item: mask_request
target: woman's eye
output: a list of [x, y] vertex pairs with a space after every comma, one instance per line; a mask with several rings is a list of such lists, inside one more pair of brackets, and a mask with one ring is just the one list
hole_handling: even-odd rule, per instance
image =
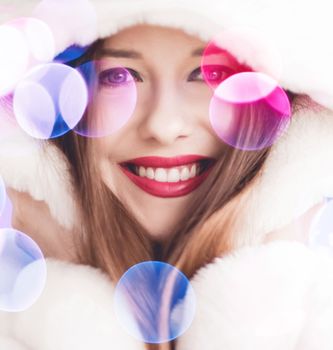
[[228, 77], [233, 74], [235, 74], [235, 71], [229, 67], [221, 65], [207, 65], [202, 67], [200, 67], [196, 69], [190, 74], [189, 81], [204, 81], [204, 80], [214, 84], [218, 84], [224, 80]]
[[191, 72], [189, 77], [188, 80], [189, 81], [198, 81], [203, 80], [202, 71], [201, 73], [201, 68], [199, 68], [201, 67], [197, 68]]
[[99, 83], [102, 85], [107, 86], [116, 87], [132, 82], [133, 80], [142, 82], [142, 80], [139, 74], [139, 73], [134, 70], [129, 68], [124, 68], [118, 67], [116, 68], [111, 68], [101, 72], [99, 75]]

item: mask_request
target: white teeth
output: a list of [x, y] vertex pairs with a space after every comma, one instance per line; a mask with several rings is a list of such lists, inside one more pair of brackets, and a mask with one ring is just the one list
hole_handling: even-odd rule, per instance
[[193, 165], [192, 165], [189, 176], [191, 178], [195, 177], [197, 173], [197, 169], [198, 169], [200, 168], [196, 166], [196, 164], [195, 164]]
[[189, 167], [185, 167], [181, 170], [180, 175], [180, 179], [183, 181], [188, 180], [190, 177], [190, 172], [188, 168]]
[[157, 168], [155, 171], [155, 175], [154, 179], [159, 182], [167, 182], [168, 177], [167, 172], [165, 169], [161, 168]]
[[139, 169], [139, 176], [144, 177], [145, 177], [146, 173], [146, 169], [142, 166], [140, 166]]
[[200, 170], [199, 164], [195, 163], [171, 168], [154, 168], [150, 167], [146, 168], [142, 166], [137, 166], [135, 170], [136, 174], [141, 177], [146, 177], [153, 180], [160, 182], [170, 182], [172, 183], [181, 181], [185, 181], [198, 175]]
[[146, 169], [146, 174], [147, 178], [152, 179], [154, 179], [154, 172], [153, 168], [150, 167]]
[[180, 179], [180, 174], [178, 169], [172, 168], [168, 171], [168, 182], [178, 182]]

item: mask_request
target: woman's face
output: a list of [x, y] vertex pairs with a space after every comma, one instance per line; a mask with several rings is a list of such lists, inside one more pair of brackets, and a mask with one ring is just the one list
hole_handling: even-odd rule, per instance
[[[113, 89], [122, 78], [114, 68], [124, 67], [132, 74], [137, 90], [137, 102], [133, 115], [122, 128], [108, 136], [93, 139], [96, 159], [104, 182], [129, 209], [155, 239], [162, 240], [169, 236], [193, 198], [194, 192], [200, 190], [200, 186], [208, 175], [214, 161], [223, 149], [224, 145], [214, 132], [210, 125], [208, 112], [212, 91], [204, 81], [200, 71], [201, 56], [206, 43], [179, 30], [145, 25], [140, 25], [122, 31], [106, 40], [101, 51], [102, 58], [97, 66], [99, 81], [98, 94], [108, 93], [108, 89]], [[94, 113], [105, 113], [107, 99], [99, 99], [97, 95], [94, 101]]]

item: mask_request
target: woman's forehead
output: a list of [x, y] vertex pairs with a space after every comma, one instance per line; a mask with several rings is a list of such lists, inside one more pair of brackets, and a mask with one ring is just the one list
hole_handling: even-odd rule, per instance
[[190, 35], [179, 29], [167, 27], [148, 25], [143, 24], [130, 27], [122, 30], [116, 34], [111, 36], [105, 40], [103, 45], [102, 50], [114, 51], [115, 56], [119, 52], [123, 51], [128, 53], [128, 57], [132, 52], [132, 58], [140, 58], [140, 56], [164, 49], [172, 51], [169, 54], [174, 54], [178, 52], [183, 52], [192, 55], [200, 55], [206, 43], [197, 37]]

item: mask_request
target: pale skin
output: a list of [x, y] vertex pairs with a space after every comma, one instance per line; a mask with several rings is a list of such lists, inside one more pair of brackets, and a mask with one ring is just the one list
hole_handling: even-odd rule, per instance
[[[201, 51], [206, 43], [179, 30], [146, 26], [136, 26], [125, 30], [107, 39], [104, 46], [105, 50], [119, 52], [115, 55], [105, 54], [98, 70], [102, 72], [117, 66], [128, 67], [137, 73], [137, 84], [138, 101], [133, 115], [129, 122], [118, 132], [108, 137], [95, 140], [99, 165], [103, 179], [109, 188], [129, 207], [153, 238], [160, 240], [167, 239], [193, 197], [193, 192], [185, 196], [174, 198], [162, 198], [150, 195], [133, 184], [119, 169], [118, 162], [144, 156], [159, 156], [170, 157], [187, 154], [197, 154], [215, 158], [224, 146], [211, 128], [207, 114], [212, 92], [203, 81], [200, 71]], [[97, 111], [103, 111], [107, 106], [101, 103], [97, 107]], [[133, 53], [131, 57], [120, 52], [129, 51]]]
[[[196, 70], [200, 67], [201, 54], [196, 54], [207, 44], [195, 37], [186, 34], [179, 30], [141, 25], [122, 31], [106, 40], [103, 48], [119, 52], [116, 57], [106, 54], [98, 68], [100, 72], [119, 66], [128, 67], [137, 72], [137, 83], [138, 101], [134, 114], [128, 123], [113, 135], [94, 140], [98, 165], [104, 182], [131, 210], [153, 238], [162, 242], [170, 237], [173, 228], [178, 222], [193, 197], [193, 193], [174, 198], [162, 198], [153, 196], [145, 192], [132, 183], [119, 169], [116, 163], [133, 158], [152, 155], [170, 157], [181, 154], [198, 154], [215, 158], [223, 149], [224, 145], [211, 128], [207, 115], [210, 100], [212, 93]], [[8, 193], [13, 203], [13, 227], [31, 236], [39, 245], [45, 255], [65, 260], [74, 261], [72, 235], [63, 228], [53, 219], [45, 202], [35, 200], [27, 194], [8, 189]], [[297, 220], [276, 231], [268, 233], [263, 243], [283, 239], [307, 242], [310, 221], [322, 205], [318, 205], [310, 209]], [[136, 55], [120, 55], [119, 51], [136, 53]], [[97, 110], [104, 109], [104, 105], [96, 105]]]

